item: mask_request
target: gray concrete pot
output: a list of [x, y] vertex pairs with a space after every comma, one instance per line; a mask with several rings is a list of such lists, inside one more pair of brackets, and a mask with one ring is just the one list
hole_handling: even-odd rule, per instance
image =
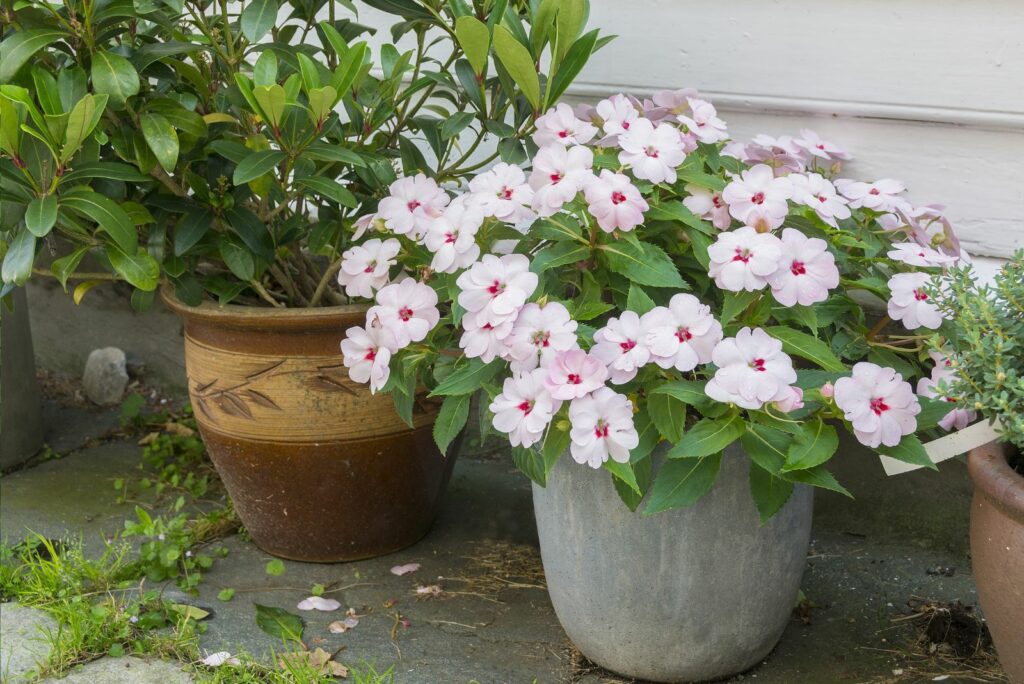
[[41, 415], [41, 399], [36, 379], [32, 339], [28, 314], [28, 304], [24, 288], [18, 288], [12, 293], [14, 308], [9, 310], [0, 302], [0, 469], [6, 469], [21, 464], [41, 448], [44, 436], [44, 427]]
[[756, 665], [772, 650], [785, 628], [798, 593], [810, 536], [813, 499], [812, 488], [799, 485], [782, 511], [761, 527], [748, 488], [749, 458], [737, 446], [727, 449], [714, 488], [693, 506], [647, 517], [629, 511], [620, 500], [607, 472], [577, 464], [566, 455], [552, 468], [546, 488], [532, 487], [546, 583], [557, 615], [572, 642], [592, 661], [621, 675], [660, 682], [704, 681], [726, 677]]

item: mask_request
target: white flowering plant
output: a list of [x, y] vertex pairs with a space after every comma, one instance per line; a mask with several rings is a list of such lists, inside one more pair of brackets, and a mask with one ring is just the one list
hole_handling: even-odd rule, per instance
[[[652, 513], [693, 503], [711, 488], [725, 448], [737, 441], [749, 457], [751, 493], [763, 520], [779, 511], [797, 482], [847, 493], [825, 466], [838, 449], [838, 427], [881, 454], [932, 467], [917, 432], [963, 427], [928, 381], [917, 395], [908, 380], [930, 374], [929, 341], [947, 323], [926, 292], [931, 277], [966, 257], [939, 206], [915, 206], [906, 201], [904, 184], [889, 178], [870, 183], [847, 179], [842, 172], [848, 153], [806, 129], [797, 138], [758, 136], [746, 144], [732, 141], [713, 105], [691, 90], [661, 91], [646, 101], [619, 94], [588, 108], [560, 104], [536, 119], [532, 138], [538, 149], [528, 169], [502, 162], [472, 178], [464, 188], [445, 188], [423, 175], [397, 179], [343, 259], [338, 281], [350, 297], [374, 298], [363, 327], [349, 329], [341, 346], [351, 378], [392, 395], [406, 421], [424, 393], [443, 402], [433, 435], [443, 451], [468, 421], [471, 396], [481, 392], [480, 425], [507, 435], [518, 467], [542, 486], [556, 460], [566, 454], [583, 467], [606, 468], [626, 505]], [[660, 442], [668, 443], [664, 462], [653, 475], [652, 456]], [[949, 372], [940, 359], [933, 372]]]

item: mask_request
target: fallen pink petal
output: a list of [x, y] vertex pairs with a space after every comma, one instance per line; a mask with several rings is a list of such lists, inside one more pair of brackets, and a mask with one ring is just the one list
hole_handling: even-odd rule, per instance
[[411, 563], [403, 565], [395, 566], [391, 568], [392, 574], [400, 576], [418, 571], [422, 566], [418, 563]]
[[298, 603], [297, 608], [299, 610], [307, 611], [314, 610], [328, 612], [338, 610], [342, 605], [336, 600], [315, 596], [311, 596]]
[[227, 651], [222, 651], [210, 654], [200, 662], [209, 667], [219, 667], [223, 665], [238, 666], [241, 662]]
[[329, 624], [328, 629], [331, 633], [344, 633], [355, 628], [359, 623], [359, 618], [352, 616], [350, 616], [345, 619], [340, 621], [335, 621]]

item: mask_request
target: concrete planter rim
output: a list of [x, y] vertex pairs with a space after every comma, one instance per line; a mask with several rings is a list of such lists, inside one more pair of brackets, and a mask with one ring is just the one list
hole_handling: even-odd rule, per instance
[[1018, 451], [1008, 443], [991, 442], [970, 451], [968, 458], [968, 471], [978, 490], [995, 506], [1019, 525], [1024, 525], [1024, 478], [1009, 466], [1009, 458]]

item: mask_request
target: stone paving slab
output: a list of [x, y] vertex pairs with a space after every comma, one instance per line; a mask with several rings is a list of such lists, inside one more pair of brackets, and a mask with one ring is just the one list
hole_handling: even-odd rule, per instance
[[4, 684], [14, 684], [18, 682], [29, 681], [38, 664], [46, 660], [49, 651], [45, 636], [48, 630], [56, 629], [56, 623], [43, 611], [10, 603], [0, 604], [0, 681]]
[[166, 661], [128, 657], [113, 658], [108, 657], [81, 666], [73, 670], [64, 678], [60, 680], [64, 684], [188, 684], [193, 681], [192, 677], [182, 670], [181, 665]]

